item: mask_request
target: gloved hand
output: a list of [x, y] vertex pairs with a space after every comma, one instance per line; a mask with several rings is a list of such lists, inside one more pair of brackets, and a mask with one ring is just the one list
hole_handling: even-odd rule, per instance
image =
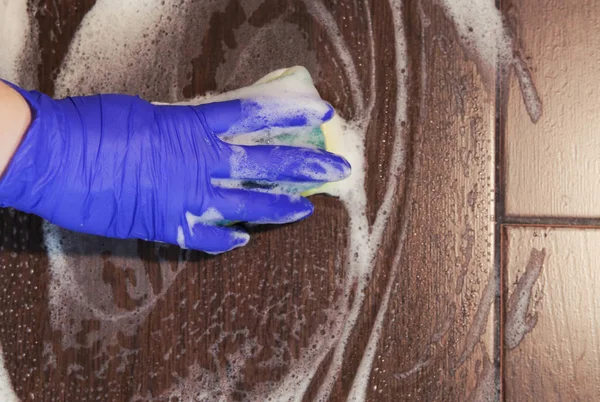
[[221, 226], [223, 220], [278, 224], [292, 222], [310, 215], [314, 209], [306, 198], [238, 188], [223, 188], [214, 183], [228, 179], [279, 182], [324, 182], [341, 180], [350, 174], [350, 166], [342, 157], [317, 149], [265, 145], [251, 146], [232, 145], [218, 138], [251, 132], [269, 127], [316, 127], [333, 116], [333, 109], [326, 102], [309, 99], [301, 104], [276, 97], [236, 100], [192, 106], [155, 105], [134, 96], [111, 94], [68, 98], [57, 100], [35, 91], [28, 92], [7, 82], [28, 101], [32, 111], [32, 123], [0, 181], [0, 205], [36, 214], [61, 227], [80, 232], [118, 238], [137, 238], [174, 244], [211, 253], [221, 253], [246, 244], [250, 236], [240, 228]]

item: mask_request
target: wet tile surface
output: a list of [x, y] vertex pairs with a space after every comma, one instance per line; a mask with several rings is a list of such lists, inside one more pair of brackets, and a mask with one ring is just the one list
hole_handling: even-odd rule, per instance
[[504, 323], [503, 327], [505, 355], [504, 362], [504, 392], [507, 401], [529, 401], [533, 400], [556, 401], [591, 401], [600, 399], [600, 386], [597, 380], [600, 376], [600, 262], [598, 244], [600, 240], [600, 229], [553, 228], [543, 227], [506, 227], [504, 235]]
[[600, 138], [597, 134], [600, 118], [597, 112], [600, 99], [597, 82], [600, 75], [600, 34], [597, 28], [600, 23], [600, 3], [590, 0], [572, 4], [551, 0], [527, 0], [515, 2], [504, 2], [504, 12], [515, 27], [522, 55], [530, 69], [543, 104], [543, 115], [535, 125], [531, 120], [520, 94], [519, 83], [514, 73], [510, 77], [506, 113], [505, 148], [506, 214], [514, 216], [583, 217], [594, 218], [600, 217], [600, 203], [596, 200], [600, 189]]

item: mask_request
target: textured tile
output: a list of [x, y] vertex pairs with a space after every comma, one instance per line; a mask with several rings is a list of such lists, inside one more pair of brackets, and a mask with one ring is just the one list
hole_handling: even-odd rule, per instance
[[570, 2], [551, 0], [525, 0], [507, 2], [507, 14], [512, 17], [518, 26], [517, 35], [543, 104], [543, 115], [537, 124], [532, 123], [521, 98], [518, 80], [514, 74], [510, 77], [506, 123], [505, 151], [506, 165], [506, 211], [507, 215], [535, 216], [597, 217], [600, 213], [600, 206], [597, 195], [600, 191], [600, 136], [597, 131], [600, 124], [600, 90], [598, 84], [600, 73], [600, 2], [593, 0]]
[[505, 401], [600, 401], [600, 295], [600, 229], [507, 227], [504, 238], [504, 296], [505, 320], [503, 326], [505, 351], [504, 368]]

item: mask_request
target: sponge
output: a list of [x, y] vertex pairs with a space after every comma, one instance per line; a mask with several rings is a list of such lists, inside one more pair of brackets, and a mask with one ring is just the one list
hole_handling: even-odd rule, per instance
[[[268, 74], [249, 86], [232, 91], [198, 98], [179, 104], [200, 104], [224, 101], [234, 99], [240, 99], [269, 96], [279, 96], [321, 99], [319, 94], [307, 69], [301, 66], [296, 66], [289, 68], [279, 69]], [[320, 126], [309, 130], [305, 128], [267, 129], [257, 132], [229, 137], [223, 137], [224, 141], [240, 145], [254, 145], [258, 144], [289, 145], [324, 149], [344, 156], [342, 138], [342, 121], [336, 112], [333, 118]], [[314, 194], [327, 192], [328, 185], [324, 183], [266, 183], [247, 181], [237, 182], [233, 179], [217, 183], [221, 186], [250, 188], [295, 195], [309, 196]]]

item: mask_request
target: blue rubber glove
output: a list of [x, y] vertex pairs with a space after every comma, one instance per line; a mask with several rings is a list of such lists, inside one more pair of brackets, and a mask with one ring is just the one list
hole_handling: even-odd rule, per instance
[[222, 226], [223, 221], [281, 224], [299, 220], [311, 214], [314, 206], [305, 198], [239, 188], [222, 188], [214, 183], [229, 179], [275, 182], [321, 182], [341, 180], [349, 175], [351, 166], [341, 157], [321, 150], [286, 146], [240, 146], [224, 142], [220, 137], [251, 132], [269, 127], [315, 127], [332, 117], [333, 109], [325, 102], [312, 100], [303, 105], [293, 104], [277, 98], [236, 100], [193, 106], [155, 105], [137, 97], [111, 94], [68, 98], [57, 100], [35, 91], [26, 91], [7, 82], [28, 101], [32, 112], [32, 123], [0, 181], [0, 205], [36, 214], [61, 227], [85, 233], [118, 238], [136, 238], [173, 244], [210, 253], [221, 253], [246, 244], [250, 236], [239, 228]]

